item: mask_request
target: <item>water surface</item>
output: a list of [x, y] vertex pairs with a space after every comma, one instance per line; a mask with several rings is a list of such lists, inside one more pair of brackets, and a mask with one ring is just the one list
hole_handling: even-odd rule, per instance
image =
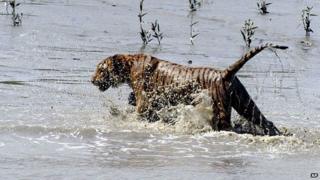
[[[190, 16], [187, 1], [145, 1], [145, 10], [149, 13], [144, 17], [147, 25], [157, 19], [165, 36], [160, 47], [155, 41], [143, 49], [139, 35], [138, 12], [139, 2], [131, 0], [106, 1], [62, 0], [43, 1], [25, 0], [17, 10], [24, 13], [23, 25], [19, 27], [12, 27], [10, 16], [0, 16], [0, 176], [4, 179], [185, 179], [268, 179], [308, 179], [311, 172], [320, 172], [320, 144], [319, 101], [320, 95], [319, 30], [320, 18], [312, 17], [312, 28], [315, 32], [310, 37], [311, 47], [300, 43], [305, 39], [300, 17], [302, 8], [308, 5], [314, 7], [313, 11], [317, 14], [320, 10], [320, 4], [316, 1], [286, 0], [274, 2], [270, 7], [270, 14], [263, 16], [258, 13], [255, 2], [247, 0], [235, 1], [206, 1], [193, 18], [200, 22], [194, 27], [201, 34], [195, 38], [195, 46], [191, 45], [189, 39]], [[127, 86], [101, 93], [89, 81], [97, 63], [105, 57], [118, 53], [136, 53], [143, 52], [178, 63], [187, 65], [188, 60], [193, 60], [192, 66], [204, 66], [224, 68], [237, 60], [246, 51], [240, 32], [243, 22], [250, 17], [258, 27], [252, 46], [256, 46], [264, 42], [269, 42], [290, 46], [289, 50], [281, 52], [277, 50], [278, 57], [271, 51], [262, 52], [245, 65], [238, 75], [264, 114], [278, 126], [288, 128], [294, 135], [290, 137], [256, 137], [225, 132], [202, 131], [201, 127], [185, 122], [172, 127], [161, 123], [150, 124], [131, 118], [127, 98], [129, 90]], [[116, 109], [121, 112], [116, 117], [109, 109]], [[1, 11], [6, 12], [2, 5]]]

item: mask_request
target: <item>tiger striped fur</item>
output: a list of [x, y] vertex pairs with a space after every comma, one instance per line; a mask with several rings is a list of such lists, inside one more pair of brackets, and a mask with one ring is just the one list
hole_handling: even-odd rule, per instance
[[229, 130], [238, 131], [232, 128], [231, 123], [231, 109], [233, 108], [243, 117], [262, 128], [264, 132], [258, 135], [280, 135], [279, 131], [271, 122], [266, 119], [249, 95], [245, 88], [236, 76], [236, 74], [243, 66], [246, 62], [263, 50], [267, 48], [286, 49], [289, 47], [269, 44], [266, 44], [251, 50], [234, 63], [224, 70], [219, 70], [214, 68], [202, 67], [188, 67], [156, 58], [149, 55], [141, 54], [128, 55], [118, 54], [107, 58], [98, 64], [95, 73], [92, 78], [92, 83], [97, 86], [101, 91], [105, 91], [110, 87], [117, 87], [126, 82], [133, 90], [134, 96], [136, 100], [136, 112], [143, 113], [148, 105], [148, 100], [144, 92], [150, 92], [158, 87], [174, 84], [184, 83], [188, 81], [192, 81], [200, 85], [202, 89], [206, 89], [213, 102], [212, 106], [213, 112], [212, 126], [214, 130]]

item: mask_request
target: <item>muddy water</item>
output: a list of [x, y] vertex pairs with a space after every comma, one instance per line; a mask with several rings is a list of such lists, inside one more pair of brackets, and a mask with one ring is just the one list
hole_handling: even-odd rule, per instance
[[[145, 1], [145, 8], [148, 13], [145, 17], [146, 24], [158, 19], [165, 36], [160, 47], [155, 41], [143, 49], [138, 34], [138, 1], [108, 1], [60, 0], [45, 1], [25, 0], [17, 10], [24, 13], [22, 27], [12, 27], [9, 16], [0, 15], [0, 176], [4, 179], [95, 179], [261, 179], [277, 178], [289, 179], [308, 179], [311, 172], [320, 172], [320, 144], [319, 101], [320, 95], [319, 86], [320, 78], [319, 47], [320, 18], [313, 17], [312, 28], [315, 32], [310, 36], [311, 47], [299, 42], [306, 41], [300, 19], [301, 9], [307, 5], [314, 6], [313, 12], [320, 14], [320, 5], [318, 1], [285, 0], [273, 3], [270, 7], [270, 14], [263, 16], [257, 13], [256, 3], [248, 0], [234, 1], [205, 1], [201, 9], [192, 17], [199, 22], [194, 28], [201, 34], [195, 38], [193, 47], [189, 41], [189, 29], [190, 19], [187, 2], [177, 1]], [[239, 31], [244, 20], [252, 18], [258, 27], [252, 46], [265, 42], [271, 42], [290, 46], [289, 50], [277, 53], [279, 58], [271, 51], [265, 51], [248, 63], [239, 74], [241, 80], [266, 116], [279, 126], [288, 128], [294, 135], [290, 137], [256, 137], [225, 132], [213, 132], [200, 125], [198, 119], [185, 116], [183, 120], [174, 127], [159, 123], [149, 124], [136, 120], [126, 101], [129, 90], [127, 86], [101, 93], [88, 82], [97, 62], [105, 57], [117, 53], [131, 53], [142, 52], [149, 53], [161, 58], [184, 64], [189, 60], [193, 60], [193, 66], [227, 67], [245, 52], [244, 43]], [[6, 12], [2, 5], [0, 11]]]

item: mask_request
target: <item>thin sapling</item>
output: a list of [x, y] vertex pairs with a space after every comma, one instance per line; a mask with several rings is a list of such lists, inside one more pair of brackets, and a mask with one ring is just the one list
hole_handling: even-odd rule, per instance
[[244, 25], [240, 31], [242, 35], [243, 39], [245, 42], [247, 47], [250, 47], [255, 31], [258, 27], [254, 25], [254, 22], [249, 19], [245, 21]]
[[162, 38], [163, 40], [163, 33], [160, 32], [160, 26], [157, 20], [155, 20], [155, 22], [150, 25], [152, 26], [151, 29], [153, 31], [153, 35], [152, 36], [157, 39], [159, 46], [161, 43]]
[[269, 13], [267, 9], [268, 6], [272, 4], [273, 3], [267, 3], [266, 0], [259, 0], [261, 1], [257, 3], [257, 5], [261, 14], [265, 14]]
[[306, 32], [306, 36], [310, 36], [310, 32], [314, 32], [313, 31], [311, 28], [311, 20], [310, 16], [317, 16], [316, 14], [312, 14], [311, 11], [313, 7], [309, 7], [307, 6], [306, 8], [302, 10], [302, 20], [305, 32]]

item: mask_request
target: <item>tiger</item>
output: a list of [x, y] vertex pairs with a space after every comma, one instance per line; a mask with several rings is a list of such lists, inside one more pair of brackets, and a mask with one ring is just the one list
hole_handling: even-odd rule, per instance
[[240, 81], [236, 74], [250, 59], [265, 49], [270, 48], [283, 50], [289, 48], [286, 46], [273, 45], [270, 42], [250, 50], [234, 63], [225, 69], [221, 70], [210, 67], [191, 67], [159, 59], [150, 55], [144, 54], [117, 54], [106, 58], [99, 63], [92, 77], [91, 82], [98, 87], [100, 91], [105, 91], [111, 87], [116, 88], [123, 84], [128, 84], [133, 91], [131, 95], [134, 99], [135, 109], [138, 114], [145, 112], [149, 102], [146, 93], [163, 86], [167, 86], [173, 84], [182, 84], [188, 81], [192, 81], [200, 85], [202, 89], [207, 90], [208, 94], [212, 99], [212, 110], [213, 116], [211, 122], [212, 129], [218, 131], [238, 131], [232, 127], [231, 120], [231, 113], [232, 107], [242, 117], [254, 124], [262, 128], [263, 132], [255, 135], [266, 135], [273, 136], [281, 134], [277, 127], [271, 121], [267, 120], [250, 96], [244, 86]]

